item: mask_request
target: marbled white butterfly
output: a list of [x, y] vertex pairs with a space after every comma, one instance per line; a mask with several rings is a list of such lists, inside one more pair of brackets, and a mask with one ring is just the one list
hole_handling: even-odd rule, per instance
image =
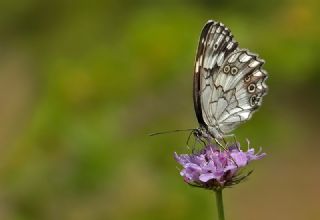
[[267, 93], [267, 87], [264, 82], [267, 78], [267, 72], [261, 68], [265, 61], [258, 58], [258, 55], [251, 53], [246, 49], [238, 48], [238, 43], [234, 40], [230, 30], [224, 24], [210, 20], [204, 27], [201, 34], [198, 46], [196, 57], [194, 73], [193, 92], [194, 107], [200, 128], [194, 130], [194, 134], [200, 138], [206, 138], [218, 140], [223, 138], [232, 131], [240, 124], [250, 119], [253, 113], [258, 109], [262, 101], [262, 97]]

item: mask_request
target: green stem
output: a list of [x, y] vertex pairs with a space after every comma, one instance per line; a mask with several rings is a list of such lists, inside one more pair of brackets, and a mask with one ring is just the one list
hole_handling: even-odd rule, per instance
[[222, 193], [222, 189], [217, 190], [215, 191], [216, 195], [216, 202], [218, 213], [218, 219], [221, 220], [225, 220], [224, 213], [223, 200]]

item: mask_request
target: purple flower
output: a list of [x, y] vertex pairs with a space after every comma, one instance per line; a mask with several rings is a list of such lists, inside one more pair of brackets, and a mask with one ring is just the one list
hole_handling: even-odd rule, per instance
[[202, 149], [200, 152], [191, 154], [183, 154], [179, 155], [175, 152], [174, 156], [176, 161], [184, 167], [179, 174], [183, 176], [185, 181], [190, 185], [215, 190], [234, 185], [245, 179], [252, 171], [244, 175], [240, 174], [241, 169], [248, 165], [249, 162], [253, 160], [258, 160], [262, 158], [267, 154], [263, 153], [255, 153], [255, 149], [250, 148], [245, 152], [240, 149], [240, 144], [236, 143], [228, 147], [228, 150], [222, 150], [214, 145], [209, 145]]

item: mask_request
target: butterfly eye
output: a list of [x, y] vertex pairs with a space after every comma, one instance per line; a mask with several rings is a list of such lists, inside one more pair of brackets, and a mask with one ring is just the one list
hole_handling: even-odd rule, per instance
[[251, 79], [250, 75], [247, 75], [244, 79], [245, 82], [249, 82]]
[[230, 66], [228, 65], [226, 66], [225, 66], [223, 70], [225, 72], [223, 73], [228, 73], [230, 70]]
[[239, 70], [235, 67], [232, 67], [231, 69], [231, 73], [232, 75], [236, 75], [238, 71]]
[[255, 84], [250, 84], [247, 89], [248, 89], [248, 92], [251, 93], [255, 92], [256, 86]]

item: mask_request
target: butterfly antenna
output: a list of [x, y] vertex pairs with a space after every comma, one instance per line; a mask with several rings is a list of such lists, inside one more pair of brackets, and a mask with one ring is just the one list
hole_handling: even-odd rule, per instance
[[196, 129], [191, 128], [193, 129], [182, 129], [172, 130], [160, 132], [149, 133], [149, 134], [147, 135], [152, 136], [163, 134], [172, 133], [179, 132], [192, 131]]

